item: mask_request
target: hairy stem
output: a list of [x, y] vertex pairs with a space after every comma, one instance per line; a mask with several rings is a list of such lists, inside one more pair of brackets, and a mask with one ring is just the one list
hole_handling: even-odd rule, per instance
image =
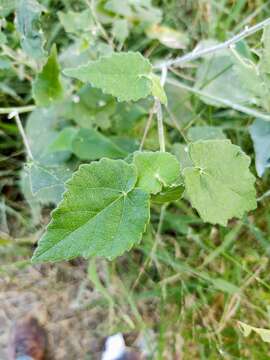
[[34, 159], [30, 146], [20, 119], [18, 112], [14, 111], [10, 113], [8, 117], [11, 119], [11, 118], [15, 118], [16, 123], [23, 140], [24, 145], [29, 159], [33, 161]]
[[267, 19], [251, 27], [246, 26], [243, 31], [224, 42], [210, 47], [199, 50], [195, 49], [189, 53], [171, 60], [162, 63], [155, 66], [155, 68], [159, 68], [176, 66], [180, 66], [187, 62], [192, 61], [204, 56], [224, 49], [229, 48], [241, 40], [247, 37], [264, 28], [265, 26], [270, 25], [270, 18]]
[[15, 107], [0, 108], [0, 114], [9, 114], [17, 112], [15, 113], [19, 114], [22, 113], [29, 112], [33, 111], [36, 107], [35, 105], [27, 105], [29, 106]]
[[270, 121], [270, 115], [239, 104], [233, 102], [216, 96], [211, 95], [206, 92], [202, 91], [183, 83], [170, 78], [166, 80], [166, 82], [171, 84], [182, 89], [189, 91], [197, 95], [201, 96], [206, 97], [226, 107], [232, 108], [232, 109], [254, 117], [258, 117], [264, 120], [269, 121]]

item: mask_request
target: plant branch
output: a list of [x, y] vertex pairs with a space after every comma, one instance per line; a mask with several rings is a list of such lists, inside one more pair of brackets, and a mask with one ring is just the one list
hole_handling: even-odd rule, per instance
[[171, 84], [182, 89], [189, 91], [197, 95], [205, 97], [223, 105], [226, 107], [232, 108], [234, 110], [244, 113], [253, 117], [258, 117], [264, 120], [269, 121], [270, 121], [270, 115], [267, 114], [250, 108], [233, 102], [222, 98], [211, 95], [206, 92], [202, 91], [183, 83], [170, 78], [166, 80], [166, 82]]
[[199, 50], [195, 46], [195, 49], [189, 53], [177, 58], [156, 65], [155, 68], [163, 69], [163, 67], [180, 66], [187, 62], [192, 61], [204, 56], [224, 49], [229, 48], [241, 40], [247, 37], [264, 28], [265, 26], [270, 25], [270, 18], [268, 18], [263, 21], [251, 27], [246, 26], [244, 30], [226, 41], [210, 47]]
[[[165, 138], [164, 133], [163, 118], [162, 107], [160, 101], [156, 97], [154, 106], [156, 114], [157, 114], [158, 134], [159, 139], [160, 149], [161, 152], [165, 152]], [[164, 86], [167, 76], [167, 68], [168, 67], [164, 66], [162, 68], [161, 81], [160, 79], [161, 86]]]
[[31, 150], [30, 145], [27, 138], [19, 116], [18, 112], [14, 111], [10, 113], [8, 117], [9, 119], [14, 118], [15, 118], [16, 123], [23, 140], [27, 154], [30, 160], [34, 161], [33, 155]]
[[0, 108], [0, 114], [10, 114], [16, 112], [18, 114], [22, 113], [29, 112], [33, 111], [36, 107], [35, 105], [27, 105], [29, 106], [15, 107]]

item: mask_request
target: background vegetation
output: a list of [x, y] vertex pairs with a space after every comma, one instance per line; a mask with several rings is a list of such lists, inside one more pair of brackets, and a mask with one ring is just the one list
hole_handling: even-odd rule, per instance
[[[154, 64], [190, 51], [199, 43], [203, 46], [224, 41], [247, 26], [254, 25], [270, 16], [270, 2], [261, 0], [215, 1], [170, 0], [164, 1], [67, 1], [53, 0], [16, 2], [1, 0], [0, 5], [0, 117], [0, 185], [1, 189], [0, 208], [0, 285], [3, 289], [3, 300], [11, 290], [20, 294], [31, 289], [40, 300], [62, 294], [62, 305], [49, 309], [68, 318], [67, 307], [74, 317], [69, 324], [75, 324], [77, 332], [64, 334], [78, 341], [89, 338], [80, 349], [74, 346], [80, 358], [98, 358], [101, 347], [99, 341], [111, 334], [121, 332], [127, 335], [127, 342], [132, 345], [143, 342], [151, 359], [268, 359], [270, 355], [269, 344], [256, 335], [245, 338], [239, 328], [238, 321], [260, 328], [269, 328], [270, 313], [269, 254], [269, 162], [270, 141], [269, 110], [269, 66], [270, 46], [269, 31], [259, 32], [239, 43], [235, 47], [173, 69], [169, 78], [178, 83], [165, 85], [169, 109], [164, 111], [166, 148], [178, 157], [180, 162], [186, 161], [186, 147], [190, 140], [228, 137], [252, 158], [251, 170], [256, 176], [258, 209], [239, 220], [232, 220], [227, 227], [209, 225], [202, 222], [187, 200], [176, 201], [168, 206], [154, 206], [151, 225], [139, 246], [112, 262], [101, 260], [74, 260], [67, 264], [32, 266], [29, 259], [49, 219], [49, 212], [60, 200], [64, 187], [64, 182], [80, 164], [105, 156], [113, 158], [123, 157], [139, 148], [153, 104], [151, 98], [137, 102], [119, 103], [112, 97], [60, 74], [63, 69], [76, 66], [115, 51], [139, 51]], [[44, 173], [36, 172], [31, 180], [36, 190], [34, 195], [31, 189], [29, 167], [18, 125], [7, 116], [14, 107], [18, 107], [33, 156], [49, 174], [55, 174], [58, 182], [47, 185]], [[43, 98], [35, 84], [50, 52], [52, 65], [45, 80], [53, 83], [54, 92]], [[155, 117], [143, 145], [144, 149], [159, 150]], [[74, 359], [76, 355], [63, 351], [56, 358]], [[58, 318], [49, 313], [52, 334]], [[89, 320], [85, 326], [77, 327], [83, 316]], [[28, 29], [20, 25], [24, 15], [27, 19]], [[73, 139], [75, 127], [79, 132]], [[56, 81], [61, 76], [61, 85]], [[64, 341], [60, 346], [68, 346]]]

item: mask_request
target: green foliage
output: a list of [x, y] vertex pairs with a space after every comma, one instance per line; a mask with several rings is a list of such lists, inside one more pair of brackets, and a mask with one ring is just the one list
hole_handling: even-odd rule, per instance
[[[159, 65], [167, 60], [219, 43], [238, 33], [244, 23], [251, 26], [269, 16], [269, 10], [261, 0], [226, 2], [221, 6], [198, 7], [193, 1], [110, 0], [80, 1], [0, 0], [0, 154], [0, 244], [1, 258], [15, 247], [25, 249], [23, 254], [12, 254], [12, 259], [30, 256], [35, 240], [41, 236], [32, 262], [64, 261], [80, 256], [90, 258], [88, 276], [95, 293], [86, 306], [101, 309], [108, 322], [107, 332], [141, 333], [148, 327], [154, 330], [149, 337], [153, 350], [148, 357], [155, 359], [186, 357], [192, 359], [218, 359], [221, 355], [229, 359], [269, 359], [269, 348], [257, 337], [244, 339], [231, 320], [239, 319], [261, 327], [251, 329], [264, 330], [268, 323], [260, 324], [260, 315], [267, 319], [269, 238], [269, 141], [270, 97], [269, 26], [258, 32], [231, 46], [177, 66], [169, 66], [163, 74]], [[21, 137], [22, 130], [7, 114], [17, 109], [31, 151], [27, 152]], [[76, 271], [85, 270], [85, 261], [66, 263]], [[260, 177], [256, 181], [258, 210], [250, 213], [256, 206], [254, 167]], [[243, 301], [241, 308], [234, 305], [240, 294]], [[48, 228], [44, 227], [52, 210], [52, 218]], [[181, 318], [181, 335], [179, 335], [179, 314], [185, 314]], [[153, 305], [157, 310], [149, 321], [148, 313], [153, 314]], [[2, 232], [10, 234], [8, 244]], [[166, 84], [161, 86], [161, 76]]]
[[252, 138], [255, 150], [256, 158], [256, 169], [259, 176], [263, 175], [265, 171], [270, 165], [270, 123], [260, 119], [256, 119], [253, 124], [249, 127], [249, 131]]
[[93, 129], [86, 129], [82, 128], [75, 136], [72, 142], [72, 151], [79, 159], [86, 160], [95, 160], [99, 159], [103, 157], [116, 158], [121, 158], [126, 157], [127, 153], [108, 138], [103, 135], [97, 131]]
[[191, 159], [193, 163], [193, 167], [188, 167], [184, 169], [184, 175], [186, 190], [191, 202], [192, 206], [196, 208], [203, 220], [215, 224], [220, 224], [226, 226], [229, 219], [233, 217], [241, 218], [245, 212], [256, 208], [256, 194], [254, 186], [255, 179], [249, 170], [250, 160], [248, 156], [244, 154], [238, 146], [231, 144], [229, 140], [209, 140], [207, 141], [201, 141], [191, 144], [189, 150]]
[[86, 10], [81, 12], [75, 12], [70, 10], [66, 13], [61, 11], [58, 14], [59, 19], [64, 28], [66, 32], [75, 34], [79, 34], [84, 33], [88, 31], [91, 31], [93, 27], [93, 18], [90, 10]]
[[120, 101], [135, 101], [148, 96], [151, 92], [151, 81], [147, 78], [150, 76], [152, 69], [151, 63], [139, 53], [127, 52], [129, 53], [115, 53], [110, 56], [104, 57], [94, 62], [90, 62], [86, 65], [81, 66], [73, 69], [67, 69], [64, 71], [65, 75], [77, 78], [83, 82], [90, 82], [93, 86], [101, 89], [105, 93], [113, 95]]
[[163, 187], [173, 186], [177, 184], [176, 183], [180, 175], [180, 168], [179, 163], [176, 158], [172, 155], [168, 153], [164, 152], [135, 152], [133, 161], [136, 167], [138, 176], [137, 186], [141, 188], [145, 191], [149, 193], [156, 194], [161, 191]]
[[42, 58], [46, 55], [43, 47], [45, 42], [42, 31], [39, 25], [39, 19], [44, 8], [35, 0], [18, 0], [16, 7], [16, 26], [17, 30], [20, 34], [21, 40], [21, 45], [24, 51], [31, 57], [38, 59]]
[[62, 201], [52, 215], [52, 220], [48, 227], [47, 231], [41, 239], [33, 257], [33, 262], [54, 261], [68, 259], [81, 255], [86, 257], [93, 256], [103, 256], [111, 259], [122, 254], [140, 241], [149, 219], [149, 199], [147, 193], [135, 187], [137, 177], [134, 165], [130, 165], [121, 160], [114, 160], [104, 159], [99, 162], [94, 162], [89, 165], [82, 165], [67, 184], [67, 190]]
[[49, 57], [41, 72], [37, 76], [33, 83], [33, 96], [37, 105], [40, 106], [48, 106], [54, 102], [61, 100], [63, 97], [63, 89], [60, 77], [60, 68], [57, 61], [57, 51], [55, 45], [52, 49]]

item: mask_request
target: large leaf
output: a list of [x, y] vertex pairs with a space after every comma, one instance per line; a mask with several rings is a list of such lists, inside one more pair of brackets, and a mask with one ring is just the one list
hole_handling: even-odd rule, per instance
[[60, 76], [60, 68], [57, 61], [57, 54], [56, 47], [54, 46], [48, 59], [41, 72], [37, 76], [33, 84], [33, 96], [37, 105], [42, 106], [48, 106], [52, 103], [61, 100], [63, 97], [63, 90], [61, 81]]
[[122, 254], [140, 241], [149, 219], [149, 197], [143, 190], [134, 188], [137, 179], [135, 165], [130, 165], [121, 160], [102, 159], [98, 162], [82, 165], [67, 184], [67, 190], [62, 201], [58, 207], [52, 214], [52, 219], [45, 233], [39, 242], [38, 247], [33, 256], [33, 262], [55, 261], [73, 258], [80, 255], [87, 257], [92, 256], [102, 256], [111, 259]]
[[102, 89], [105, 93], [110, 94], [118, 98], [119, 101], [127, 101], [131, 100], [135, 101], [141, 98], [144, 98], [151, 93], [152, 85], [151, 81], [147, 77], [151, 74], [152, 68], [150, 62], [139, 53], [128, 52], [126, 53], [114, 53], [108, 57], [103, 57], [96, 61], [92, 61], [85, 65], [75, 68], [66, 69], [64, 73], [68, 76], [74, 77], [84, 82], [90, 82], [95, 87]]
[[67, 119], [71, 119], [75, 121], [79, 126], [86, 128], [91, 128], [95, 123], [99, 128], [106, 129], [110, 126], [110, 116], [114, 113], [116, 105], [116, 101], [112, 96], [103, 94], [100, 89], [94, 88], [88, 85], [84, 85], [73, 97], [71, 101], [69, 101], [65, 104], [64, 115]]
[[255, 162], [256, 164], [256, 169], [259, 176], [263, 175], [266, 169], [270, 167], [270, 122], [265, 121], [260, 119], [256, 119], [253, 124], [249, 127], [249, 131], [252, 138], [255, 150], [256, 158]]
[[72, 144], [72, 150], [75, 155], [79, 158], [83, 160], [95, 160], [99, 159], [103, 157], [116, 158], [122, 158], [126, 156], [127, 152], [114, 143], [108, 138], [97, 131], [93, 129], [80, 129], [74, 138]]
[[52, 188], [56, 187], [58, 189], [59, 193], [63, 193], [64, 189], [64, 183], [71, 175], [71, 170], [64, 166], [51, 167], [45, 166], [47, 167], [41, 165], [36, 162], [29, 164], [29, 173], [31, 185], [32, 193], [34, 195], [41, 190], [47, 188]]
[[161, 191], [163, 187], [174, 186], [178, 185], [178, 180], [180, 173], [180, 166], [178, 161], [175, 156], [169, 153], [165, 152], [135, 152], [133, 161], [137, 169], [138, 177], [137, 186], [150, 193], [155, 194]]
[[194, 126], [189, 129], [187, 135], [188, 139], [192, 142], [194, 142], [200, 140], [222, 139], [227, 139], [221, 127], [213, 126]]
[[[250, 89], [247, 89], [246, 84], [243, 84], [244, 74], [248, 77], [250, 72], [248, 68], [241, 67], [241, 80], [237, 70], [235, 58], [229, 50], [226, 50], [210, 55], [204, 58], [204, 60], [198, 68], [196, 76], [197, 77], [196, 88], [202, 90], [207, 94], [231, 101], [239, 104], [251, 102], [252, 98]], [[211, 105], [220, 106], [218, 102], [211, 100], [207, 97], [203, 97], [202, 100], [206, 103]], [[201, 48], [208, 45], [200, 44]], [[256, 80], [257, 85], [258, 80]]]
[[254, 185], [255, 178], [249, 170], [250, 158], [242, 152], [238, 146], [234, 145], [228, 140], [210, 140], [206, 141], [201, 141], [191, 144], [189, 148], [191, 158], [193, 163], [193, 167], [188, 167], [183, 170], [184, 175], [186, 190], [192, 205], [199, 213], [203, 220], [215, 224], [226, 225], [228, 220], [233, 217], [241, 218], [245, 212], [256, 208], [256, 195]]
[[39, 24], [39, 19], [42, 12], [44, 8], [35, 0], [18, 0], [16, 11], [16, 26], [17, 30], [20, 34], [21, 38], [21, 45], [24, 51], [30, 56], [36, 59], [39, 59], [45, 56], [45, 52], [43, 48], [44, 42], [43, 32], [41, 30]]

